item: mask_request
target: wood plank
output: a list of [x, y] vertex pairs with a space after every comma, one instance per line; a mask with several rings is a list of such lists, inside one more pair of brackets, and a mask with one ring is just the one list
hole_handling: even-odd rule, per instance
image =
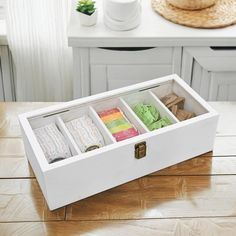
[[49, 106], [58, 103], [47, 102], [49, 103], [43, 102], [10, 102], [4, 103], [6, 102], [0, 102], [0, 137], [20, 137], [21, 133], [19, 124], [18, 119], [18, 115], [22, 113], [37, 109]]
[[18, 156], [14, 158], [10, 157], [1, 157], [0, 160], [0, 178], [31, 178], [35, 176], [33, 171], [26, 157], [18, 157]]
[[189, 236], [196, 235], [200, 236], [213, 235], [221, 235], [234, 236], [236, 229], [236, 217], [229, 218], [225, 218], [205, 218], [201, 219], [197, 218], [183, 219], [163, 219], [141, 220], [131, 220], [109, 221], [93, 221], [85, 222], [87, 221], [75, 222], [35, 222], [13, 223], [8, 223], [6, 224], [0, 223], [0, 230], [4, 236], [21, 235], [27, 236], [38, 235], [55, 235], [59, 236], [70, 235], [77, 235], [90, 236], [94, 235], [98, 236], [117, 235], [127, 235], [125, 236], [134, 235], [140, 236], [144, 235], [155, 236]]
[[155, 236], [189, 236], [196, 235], [200, 236], [213, 235], [221, 235], [234, 236], [236, 229], [236, 217], [229, 218], [225, 218], [205, 218], [201, 219], [197, 218], [183, 219], [163, 219], [141, 220], [132, 220], [110, 221], [93, 221], [85, 222], [87, 221], [75, 222], [35, 222], [13, 223], [8, 223], [6, 224], [0, 223], [0, 230], [3, 236], [22, 235], [26, 236], [39, 235], [55, 235], [59, 236], [70, 235], [77, 235], [90, 236], [94, 235], [98, 236], [117, 235], [135, 235], [140, 236], [144, 235]]
[[217, 129], [217, 135], [236, 135], [236, 121], [235, 123], [236, 117], [236, 102], [209, 102], [209, 103], [220, 115], [219, 121]]
[[156, 172], [150, 175], [170, 175], [168, 176], [177, 175], [194, 175], [198, 176], [203, 175], [232, 175], [236, 174], [236, 157], [223, 157], [219, 156], [215, 157], [204, 156], [201, 156], [194, 158], [172, 166]]
[[9, 157], [24, 156], [25, 154], [23, 142], [21, 138], [0, 138], [0, 159], [2, 156], [7, 157], [5, 156]]
[[212, 152], [209, 152], [202, 155], [203, 156], [213, 157], [220, 156], [236, 156], [236, 136], [216, 136], [215, 139], [213, 150]]
[[67, 220], [100, 220], [123, 219], [137, 219], [160, 218], [198, 217], [229, 216], [236, 216], [236, 209], [235, 207], [236, 201], [235, 197], [236, 193], [236, 176], [150, 176], [119, 186], [115, 188], [88, 198], [67, 206]]
[[57, 210], [53, 211], [49, 211], [44, 198], [37, 182], [36, 179], [0, 179], [0, 222], [19, 221], [38, 221], [59, 220], [63, 220], [65, 216], [65, 208], [61, 208]]
[[235, 122], [236, 114], [236, 102], [209, 102], [209, 103], [220, 115], [218, 130], [219, 133], [231, 134], [235, 134], [236, 126], [234, 120]]
[[[215, 139], [214, 147], [213, 152], [213, 154], [210, 153], [210, 156], [235, 156], [236, 154], [236, 136], [217, 136]], [[208, 154], [207, 155], [208, 157]]]

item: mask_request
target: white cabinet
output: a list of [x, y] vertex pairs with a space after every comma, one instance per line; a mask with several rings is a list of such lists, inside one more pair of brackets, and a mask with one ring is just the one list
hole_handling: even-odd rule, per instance
[[183, 49], [182, 70], [182, 78], [196, 91], [205, 99], [211, 101], [236, 101], [236, 47], [230, 47], [227, 48], [223, 47], [217, 47], [213, 48], [209, 47], [186, 47]]
[[15, 89], [13, 77], [13, 65], [11, 55], [8, 46], [0, 46], [0, 63], [1, 61], [0, 68], [0, 101], [14, 101], [15, 99]]
[[[138, 28], [128, 31], [113, 31], [108, 29], [103, 22], [103, 12], [102, 1], [97, 1], [99, 12], [98, 21], [96, 25], [92, 27], [81, 27], [75, 9], [78, 0], [72, 0], [71, 17], [68, 29], [68, 45], [73, 48], [74, 60], [74, 97], [76, 98], [126, 85], [153, 78], [153, 75], [158, 76], [173, 73], [181, 74], [191, 86], [192, 79], [194, 88], [208, 100], [216, 100], [223, 99], [221, 94], [226, 94], [224, 91], [232, 89], [234, 82], [235, 61], [234, 52], [224, 51], [213, 51], [208, 46], [236, 46], [236, 25], [220, 29], [196, 29], [189, 27], [183, 27], [166, 20], [156, 14], [151, 7], [150, 0], [141, 1], [142, 9], [142, 21]], [[126, 47], [128, 50], [133, 47], [154, 47], [153, 49], [138, 51], [110, 51], [106, 50], [102, 51], [101, 47], [113, 47], [113, 49], [120, 47]], [[98, 53], [105, 56], [89, 64], [93, 57], [89, 50], [94, 50]], [[233, 95], [230, 90], [226, 99], [232, 99]], [[221, 64], [225, 67], [217, 71], [217, 64]], [[212, 64], [210, 68], [207, 68], [206, 62]], [[197, 56], [199, 52], [204, 54], [201, 56]], [[182, 48], [184, 48], [184, 53], [182, 58]], [[142, 62], [139, 60], [149, 58]], [[149, 53], [154, 57], [148, 57]], [[172, 55], [171, 59], [167, 55]], [[193, 48], [194, 52], [189, 49]], [[221, 72], [224, 76], [224, 82], [223, 78]], [[183, 58], [183, 65], [181, 65]]]
[[236, 101], [236, 47], [221, 48], [217, 47], [213, 48], [209, 47], [177, 47], [155, 47], [153, 48], [73, 48], [74, 56], [74, 97], [77, 98], [110, 90], [141, 82], [173, 73], [180, 74], [183, 79], [196, 91], [205, 99], [209, 101]]
[[161, 76], [168, 75], [173, 73], [180, 74], [181, 64], [181, 59], [182, 51], [181, 47], [156, 47], [152, 48], [89, 48], [91, 49], [83, 48], [73, 48], [74, 56], [74, 98], [90, 95], [118, 88], [152, 79]]

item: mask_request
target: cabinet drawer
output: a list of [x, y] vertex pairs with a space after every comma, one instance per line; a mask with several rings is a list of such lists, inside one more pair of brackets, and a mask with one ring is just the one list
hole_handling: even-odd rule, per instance
[[91, 94], [95, 94], [100, 92], [104, 92], [110, 90], [126, 86], [145, 81], [173, 73], [172, 70], [173, 67], [170, 65], [106, 65], [91, 65]]
[[215, 72], [211, 73], [210, 78], [210, 82], [209, 80], [210, 85], [209, 94], [209, 100], [212, 101], [236, 101], [236, 71], [234, 72]]
[[[110, 88], [110, 81], [113, 81], [113, 77], [116, 77], [117, 85], [111, 86], [111, 88], [116, 88], [120, 86], [117, 84], [128, 85], [137, 82], [144, 81], [161, 76], [168, 75], [174, 73], [180, 75], [181, 68], [182, 48], [180, 47], [158, 47], [154, 48], [105, 48], [73, 49], [74, 57], [74, 97], [76, 98], [106, 91]], [[128, 83], [122, 83], [127, 79]], [[121, 79], [121, 83], [117, 81]]]
[[171, 64], [173, 55], [174, 48], [170, 47], [159, 47], [157, 48], [139, 48], [133, 49], [127, 48], [117, 49], [109, 49], [99, 48], [91, 49], [90, 52], [90, 63], [93, 64]]
[[136, 66], [138, 65], [118, 65], [116, 66], [108, 66], [107, 68], [107, 72], [108, 90], [110, 90], [130, 85], [137, 83], [142, 82], [159, 77], [167, 75], [172, 73], [172, 66], [170, 65], [142, 65]]
[[[212, 150], [217, 124], [218, 114], [181, 79], [176, 75], [168, 76], [96, 95], [75, 100], [22, 114], [19, 118], [27, 157], [32, 167], [50, 209], [52, 210], [93, 195], [164, 168], [186, 160]], [[161, 97], [174, 93], [184, 98], [184, 102], [180, 105], [179, 109], [184, 109], [195, 116], [183, 121], [173, 114], [162, 101]], [[90, 119], [89, 123], [94, 125], [91, 133], [86, 134], [86, 124], [74, 126], [82, 130], [82, 140], [80, 135], [73, 136], [67, 125], [71, 121], [85, 115]], [[81, 148], [81, 142], [83, 147], [88, 137], [94, 133], [103, 138], [102, 145], [98, 145], [96, 140], [90, 143], [90, 147], [96, 145], [97, 149], [87, 149]], [[148, 116], [147, 123], [143, 123], [138, 112], [134, 112], [137, 104], [144, 108], [143, 104], [147, 104], [146, 109], [152, 109]], [[42, 128], [48, 127], [48, 123], [55, 128], [49, 132], [51, 139], [44, 135], [39, 138], [39, 128], [42, 135]], [[43, 147], [42, 142], [53, 152], [51, 157], [56, 158], [58, 162], [51, 162]], [[154, 121], [150, 117], [151, 112], [155, 121], [168, 122], [167, 126], [160, 122], [154, 131], [149, 125]], [[126, 139], [117, 140], [117, 136], [123, 137], [132, 133], [136, 134]], [[62, 142], [67, 148], [67, 159], [63, 154]], [[122, 131], [125, 123], [129, 130]], [[117, 110], [122, 112], [114, 114]], [[114, 126], [114, 121], [118, 126]], [[58, 140], [58, 132], [60, 137]]]
[[236, 47], [229, 47], [227, 50], [227, 47], [186, 47], [187, 52], [203, 67], [207, 70], [210, 71], [236, 71]]
[[185, 47], [183, 51], [182, 77], [190, 84], [192, 88], [200, 94], [204, 99], [212, 101], [235, 101], [236, 97], [235, 87], [236, 83], [236, 47], [213, 47], [215, 48], [207, 47]]

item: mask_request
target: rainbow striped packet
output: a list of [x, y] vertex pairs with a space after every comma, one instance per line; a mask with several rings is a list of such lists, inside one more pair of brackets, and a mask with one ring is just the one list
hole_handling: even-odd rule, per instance
[[139, 135], [138, 131], [137, 130], [127, 119], [123, 113], [119, 108], [114, 108], [112, 109], [100, 112], [98, 114], [101, 119], [116, 140], [118, 142], [135, 136]]

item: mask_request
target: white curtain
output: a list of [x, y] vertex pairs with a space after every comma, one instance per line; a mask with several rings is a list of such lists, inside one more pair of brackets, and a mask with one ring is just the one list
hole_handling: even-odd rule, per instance
[[72, 99], [72, 52], [67, 43], [67, 27], [69, 19], [70, 7], [70, 0], [7, 0], [7, 31], [9, 44], [16, 70], [16, 81], [15, 79], [17, 101], [64, 101]]

